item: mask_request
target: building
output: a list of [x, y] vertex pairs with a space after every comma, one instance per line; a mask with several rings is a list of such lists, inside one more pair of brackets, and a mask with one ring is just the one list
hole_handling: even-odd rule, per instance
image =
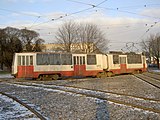
[[[93, 43], [73, 43], [72, 45], [71, 43], [70, 49], [71, 47], [71, 52], [76, 53], [90, 53], [95, 52], [96, 47], [95, 47]], [[65, 49], [65, 44], [50, 43], [48, 44], [44, 44], [45, 46], [46, 47], [42, 50], [45, 52], [64, 52], [65, 51], [64, 47]]]

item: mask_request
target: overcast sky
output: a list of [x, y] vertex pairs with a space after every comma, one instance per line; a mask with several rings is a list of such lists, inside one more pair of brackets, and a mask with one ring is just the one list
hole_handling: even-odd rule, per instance
[[[62, 24], [66, 21], [70, 20], [74, 20], [78, 22], [90, 22], [95, 24], [105, 32], [106, 38], [110, 40], [109, 46], [109, 50], [123, 50], [123, 51], [127, 50], [127, 46], [136, 49], [136, 47], [140, 50], [139, 44], [142, 39], [146, 39], [149, 35], [159, 33], [160, 31], [160, 0], [0, 0], [0, 28], [4, 28], [8, 26], [19, 28], [21, 29], [26, 27], [28, 29], [34, 30], [40, 33], [41, 38], [45, 39], [46, 43], [53, 43], [55, 40], [54, 36], [57, 29]], [[132, 47], [134, 42], [134, 47]]]

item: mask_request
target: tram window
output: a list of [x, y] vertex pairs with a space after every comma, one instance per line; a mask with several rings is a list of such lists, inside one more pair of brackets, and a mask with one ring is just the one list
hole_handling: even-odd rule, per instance
[[60, 63], [60, 54], [50, 54], [49, 57], [50, 61], [50, 65], [60, 65], [61, 61]]
[[25, 56], [22, 56], [22, 65], [25, 65]]
[[18, 56], [18, 65], [21, 65], [21, 56]]
[[29, 56], [26, 56], [26, 64], [28, 67], [29, 63]]
[[77, 65], [79, 65], [79, 56], [77, 56]]
[[83, 55], [83, 66], [85, 63], [85, 57]]
[[37, 54], [36, 59], [37, 65], [43, 65], [43, 54]]
[[72, 55], [70, 54], [61, 54], [61, 61], [62, 65], [71, 65], [72, 63]]
[[33, 65], [33, 56], [30, 56], [30, 65]]
[[82, 57], [80, 55], [80, 65], [82, 65]]
[[113, 64], [119, 64], [119, 55], [113, 55]]
[[73, 60], [74, 58], [74, 65], [76, 65], [76, 56], [74, 56]]
[[54, 57], [55, 61], [54, 59], [56, 65], [60, 65], [61, 63], [60, 54], [56, 54], [54, 55], [55, 59]]
[[127, 55], [127, 58], [128, 64], [138, 64], [142, 63], [142, 60], [141, 55], [134, 54], [136, 55]]
[[96, 65], [96, 55], [87, 55], [87, 64], [90, 65]]
[[49, 65], [49, 59], [48, 54], [43, 54], [43, 65]]

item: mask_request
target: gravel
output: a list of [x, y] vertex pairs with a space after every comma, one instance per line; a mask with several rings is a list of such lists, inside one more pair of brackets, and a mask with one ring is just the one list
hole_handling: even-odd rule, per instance
[[11, 120], [16, 119], [16, 120], [20, 119], [18, 120], [22, 119], [20, 120], [24, 119], [28, 119], [28, 120], [32, 118], [32, 120], [41, 120], [37, 118], [34, 114], [24, 107], [18, 103], [7, 97], [3, 95], [0, 95], [0, 119], [3, 120], [9, 120], [13, 119]]
[[33, 104], [36, 106], [35, 109], [39, 108], [39, 112], [49, 119], [50, 120], [58, 120], [56, 119], [71, 120], [78, 119], [80, 120], [85, 119], [90, 120], [90, 119], [94, 120], [99, 119], [109, 119], [109, 114], [107, 110], [107, 107], [103, 108], [102, 106], [104, 105], [107, 106], [106, 103], [107, 102], [98, 102], [97, 103], [98, 99], [88, 97], [70, 93], [62, 92], [64, 91], [53, 90], [47, 89], [49, 90], [38, 88], [40, 89], [29, 87], [24, 87], [8, 85], [7, 86], [3, 84], [3, 86], [1, 83], [1, 92], [2, 90], [17, 97], [22, 100], [22, 99], [28, 101], [28, 104]]
[[[91, 97], [87, 97], [83, 95], [70, 93], [71, 92], [64, 92], [63, 90], [43, 89], [45, 88], [32, 87], [16, 85], [11, 85], [1, 82], [0, 85], [0, 91], [6, 92], [31, 105], [35, 109], [45, 116], [49, 120], [58, 120], [56, 119], [63, 120], [109, 120], [107, 119], [116, 120], [127, 120], [125, 119], [132, 120], [138, 119], [149, 120], [160, 120], [160, 114], [149, 111], [147, 111], [129, 106], [124, 105], [115, 103], [110, 101], [103, 100]], [[100, 79], [93, 79], [89, 78], [78, 80], [63, 80], [53, 81], [39, 82], [39, 83], [63, 85], [75, 86], [107, 91], [127, 94], [160, 100], [160, 90], [144, 82], [139, 80], [131, 75], [125, 75], [121, 76], [118, 76], [110, 78]], [[115, 98], [114, 99], [132, 102], [146, 106], [150, 106], [152, 108], [160, 109], [160, 103], [158, 102], [146, 100], [136, 99], [114, 95], [109, 94], [105, 97]]]

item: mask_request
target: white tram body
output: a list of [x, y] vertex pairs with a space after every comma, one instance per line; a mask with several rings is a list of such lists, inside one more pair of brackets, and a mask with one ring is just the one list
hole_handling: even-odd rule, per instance
[[140, 54], [129, 55], [125, 54], [81, 54], [61, 53], [46, 53], [38, 52], [36, 53], [15, 53], [13, 60], [12, 71], [12, 75], [16, 77], [17, 78], [40, 78], [47, 77], [51, 78], [56, 79], [60, 77], [67, 76], [65, 77], [72, 76], [95, 76], [100, 77], [103, 75], [110, 76], [116, 74], [129, 73], [138, 72], [142, 72], [146, 71], [146, 61], [145, 56], [144, 56]]

